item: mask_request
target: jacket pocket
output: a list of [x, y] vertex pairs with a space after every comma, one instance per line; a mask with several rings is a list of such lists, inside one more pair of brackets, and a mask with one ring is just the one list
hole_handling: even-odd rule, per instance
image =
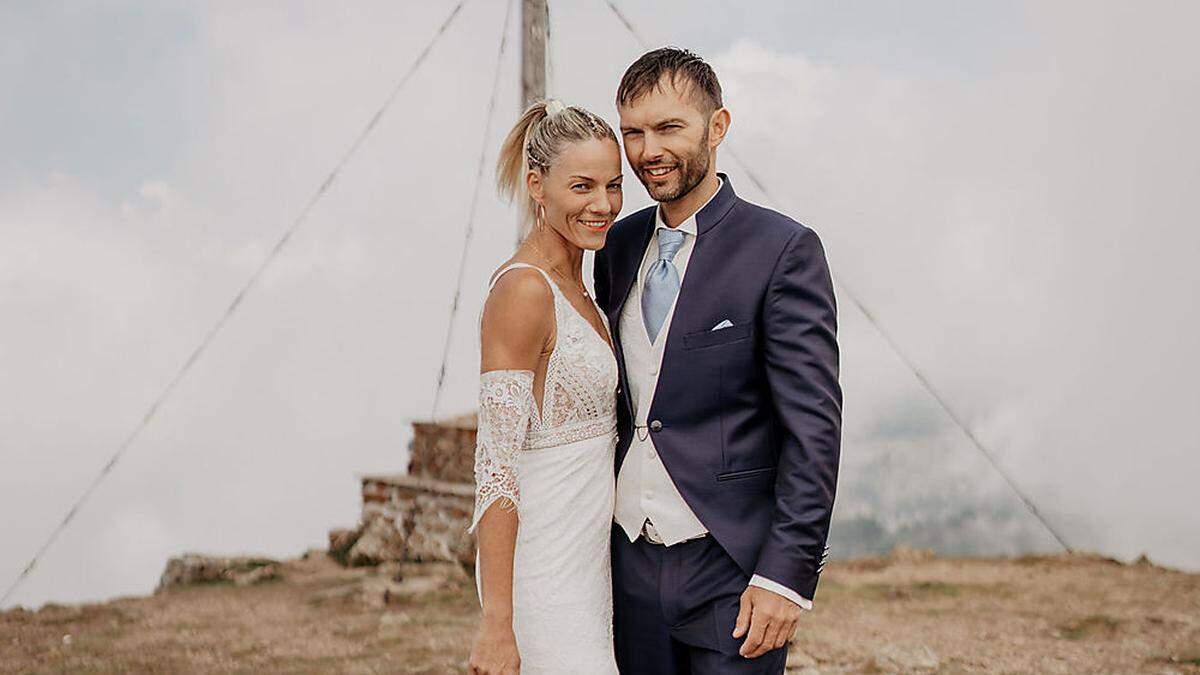
[[683, 339], [685, 349], [695, 349], [719, 345], [737, 341], [749, 337], [752, 326], [748, 323], [718, 330], [705, 330], [684, 334]]
[[742, 479], [773, 473], [777, 470], [774, 466], [720, 473], [716, 475], [717, 482]]

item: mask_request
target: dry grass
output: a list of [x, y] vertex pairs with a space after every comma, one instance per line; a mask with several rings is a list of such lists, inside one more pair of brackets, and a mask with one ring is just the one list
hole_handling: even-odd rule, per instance
[[442, 591], [411, 600], [396, 600], [384, 608], [364, 603], [359, 590], [372, 569], [346, 570], [321, 555], [283, 565], [283, 579], [241, 589], [230, 584], [210, 584], [145, 598], [123, 598], [106, 603], [73, 607], [46, 606], [37, 612], [10, 611], [0, 615], [0, 672], [25, 673], [192, 673], [445, 673], [461, 671], [466, 658], [465, 639], [474, 631], [477, 607], [473, 589], [460, 580]]
[[[829, 564], [812, 613], [806, 613], [793, 646], [793, 661], [807, 673], [876, 672], [883, 670], [880, 653], [928, 650], [937, 658], [936, 672], [1073, 673], [1200, 673], [1200, 576], [1144, 565], [1123, 565], [1091, 555], [1008, 559], [863, 560]], [[375, 571], [344, 569], [320, 554], [282, 565], [282, 579], [247, 588], [221, 584], [194, 587], [164, 595], [77, 606], [48, 605], [36, 612], [15, 610], [0, 614], [0, 672], [27, 673], [463, 673], [478, 610], [471, 579], [460, 577], [438, 591], [381, 605], [364, 602], [362, 590]]]

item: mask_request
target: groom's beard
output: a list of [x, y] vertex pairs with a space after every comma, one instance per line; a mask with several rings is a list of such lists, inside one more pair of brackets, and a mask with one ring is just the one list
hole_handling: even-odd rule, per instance
[[638, 176], [643, 183], [651, 197], [658, 202], [673, 202], [687, 195], [702, 182], [709, 169], [709, 156], [708, 149], [709, 133], [706, 127], [703, 137], [693, 153], [685, 157], [679, 157], [679, 182], [674, 185], [667, 185], [657, 186], [650, 184], [641, 171]]

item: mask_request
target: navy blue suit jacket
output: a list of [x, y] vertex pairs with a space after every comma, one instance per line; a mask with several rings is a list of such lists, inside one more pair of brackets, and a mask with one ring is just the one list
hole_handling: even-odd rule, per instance
[[[839, 360], [834, 292], [822, 244], [814, 231], [781, 214], [738, 198], [727, 175], [720, 174], [725, 184], [696, 217], [698, 232], [667, 337], [659, 379], [648, 417], [651, 437], [664, 465], [688, 505], [713, 536], [748, 575], [757, 573], [812, 599], [824, 561], [840, 455], [842, 393], [838, 379]], [[615, 222], [595, 260], [595, 298], [610, 320], [619, 363], [617, 471], [629, 449], [634, 415], [620, 339], [620, 313], [629, 296], [656, 223], [653, 206]], [[727, 318], [734, 326], [715, 331], [710, 329]]]

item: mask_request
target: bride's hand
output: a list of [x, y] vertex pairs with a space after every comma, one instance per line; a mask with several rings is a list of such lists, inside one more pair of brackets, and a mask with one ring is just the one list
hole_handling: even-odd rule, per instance
[[510, 622], [489, 620], [485, 618], [481, 624], [473, 646], [469, 661], [469, 672], [473, 675], [518, 675], [520, 671], [520, 660], [513, 630]]

